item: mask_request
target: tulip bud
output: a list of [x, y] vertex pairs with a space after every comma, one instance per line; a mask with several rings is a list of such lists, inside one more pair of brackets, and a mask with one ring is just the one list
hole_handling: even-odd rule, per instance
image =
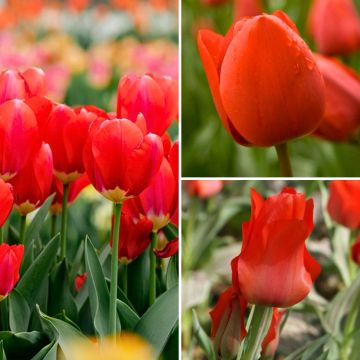
[[146, 122], [147, 132], [153, 133], [162, 136], [176, 118], [178, 111], [178, 103], [177, 84], [171, 77], [165, 76], [157, 76], [148, 74], [140, 77], [133, 75], [126, 75], [120, 80], [118, 89], [117, 110], [117, 114], [118, 118], [126, 118], [134, 122], [137, 120], [139, 113], [142, 113]]
[[7, 219], [13, 207], [14, 200], [12, 188], [8, 183], [5, 183], [0, 177], [0, 202], [1, 206], [0, 217], [0, 226], [1, 228]]
[[316, 45], [320, 53], [331, 55], [345, 55], [356, 51], [360, 49], [360, 20], [354, 4], [352, 0], [314, 0], [309, 15], [309, 30], [314, 39]]
[[360, 266], [360, 236], [358, 236], [355, 242], [352, 246], [351, 251], [351, 255], [352, 259], [356, 264]]
[[273, 312], [272, 319], [269, 329], [262, 343], [262, 356], [271, 358], [273, 358], [276, 352], [279, 343], [280, 333], [280, 327], [283, 316], [286, 312], [279, 312], [278, 308], [273, 308]]
[[205, 199], [213, 196], [217, 194], [222, 190], [224, 185], [224, 181], [222, 180], [189, 180], [185, 182], [187, 190], [190, 195]]
[[237, 142], [244, 145], [267, 146], [277, 145], [313, 132], [318, 127], [324, 111], [325, 97], [324, 82], [309, 48], [296, 32], [296, 27], [284, 13], [277, 12], [273, 15], [263, 15], [244, 19], [234, 23], [227, 35], [223, 37], [208, 30], [201, 30], [198, 34], [198, 46], [216, 108], [225, 128]]
[[335, 180], [330, 183], [329, 188], [329, 197], [327, 207], [329, 214], [333, 220], [342, 225], [351, 229], [356, 229], [360, 227], [360, 180]]
[[24, 245], [16, 245], [10, 246], [7, 244], [1, 244], [0, 247], [0, 301], [2, 301], [12, 290], [18, 281], [20, 277], [19, 272], [22, 260], [24, 253]]
[[78, 293], [81, 289], [87, 277], [87, 273], [85, 271], [83, 274], [79, 275], [75, 278], [75, 288]]

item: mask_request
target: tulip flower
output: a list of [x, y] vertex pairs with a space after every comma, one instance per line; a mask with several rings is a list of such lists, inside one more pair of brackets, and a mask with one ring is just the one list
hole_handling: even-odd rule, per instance
[[356, 229], [360, 227], [360, 180], [335, 180], [330, 183], [329, 188], [329, 196], [327, 208], [329, 214], [333, 220], [342, 225], [351, 229]]
[[162, 161], [163, 153], [163, 149], [161, 140], [157, 135], [151, 134], [144, 135], [137, 124], [125, 119], [113, 119], [94, 123], [90, 130], [89, 136], [84, 149], [84, 165], [89, 178], [95, 189], [108, 199], [116, 203], [121, 203], [126, 199], [140, 194], [150, 183], [159, 170]]
[[351, 249], [351, 255], [352, 259], [356, 264], [360, 266], [360, 236], [358, 236], [356, 240], [352, 246]]
[[350, 141], [357, 133], [360, 126], [360, 77], [351, 69], [342, 64], [338, 60], [316, 55], [317, 64], [324, 78], [326, 89], [326, 102], [324, 115], [319, 127], [316, 130], [314, 134], [331, 141]]
[[87, 277], [87, 273], [85, 271], [83, 274], [79, 275], [75, 278], [75, 288], [78, 293], [81, 289]]
[[11, 246], [7, 244], [1, 244], [0, 247], [0, 301], [2, 301], [12, 290], [18, 281], [20, 277], [19, 272], [22, 260], [24, 253], [24, 245], [15, 245]]
[[280, 312], [277, 308], [273, 308], [272, 320], [268, 331], [262, 343], [262, 353], [265, 358], [268, 357], [273, 358], [276, 352], [279, 343], [280, 331], [280, 327], [284, 312]]
[[245, 17], [250, 17], [258, 15], [260, 15], [263, 13], [263, 9], [262, 5], [261, 0], [235, 0], [234, 4], [235, 8], [235, 19], [239, 20]]
[[[237, 142], [243, 145], [264, 146], [278, 146], [278, 152], [286, 153], [283, 144], [290, 140], [313, 132], [319, 125], [324, 111], [325, 97], [325, 89], [323, 79], [310, 50], [298, 34], [295, 26], [285, 14], [279, 11], [271, 15], [262, 15], [235, 22], [225, 37], [219, 35], [209, 30], [200, 30], [198, 34], [198, 47], [215, 105], [225, 128]], [[287, 165], [283, 165], [284, 172], [291, 173]], [[283, 164], [285, 161], [279, 156]]]
[[126, 118], [134, 122], [137, 120], [139, 113], [142, 113], [146, 122], [147, 131], [158, 135], [162, 136], [176, 118], [178, 111], [178, 105], [177, 83], [171, 77], [163, 76], [158, 76], [148, 74], [140, 77], [133, 75], [126, 75], [119, 81], [117, 104], [117, 118]]
[[[7, 219], [13, 207], [14, 199], [12, 188], [8, 183], [5, 183], [0, 177], [0, 202], [1, 206], [0, 217], [0, 228], [1, 228]], [[0, 241], [2, 240], [1, 238]]]
[[20, 100], [15, 99], [6, 102], [0, 105], [0, 177], [6, 181], [12, 178], [28, 163], [38, 150], [41, 144], [37, 121], [33, 112], [30, 107]]
[[309, 15], [309, 30], [314, 39], [316, 45], [320, 53], [331, 55], [345, 55], [356, 51], [360, 49], [360, 19], [357, 13], [356, 8], [352, 0], [314, 0]]
[[30, 161], [10, 182], [13, 186], [15, 207], [20, 214], [24, 216], [41, 206], [42, 204], [50, 194], [50, 189], [52, 180], [53, 164], [52, 154], [49, 145], [45, 143], [43, 143], [37, 154]]
[[173, 256], [178, 253], [179, 247], [179, 243], [178, 238], [177, 238], [170, 241], [166, 241], [166, 242], [165, 246], [160, 249], [155, 249], [153, 250], [155, 255], [160, 258], [168, 258]]
[[190, 195], [205, 199], [213, 196], [217, 194], [222, 190], [224, 185], [224, 181], [222, 180], [189, 180], [185, 182], [187, 190]]
[[250, 220], [243, 225], [243, 245], [239, 256], [232, 260], [233, 287], [241, 293], [249, 303], [266, 306], [277, 307], [289, 307], [303, 300], [309, 292], [321, 269], [319, 264], [310, 255], [305, 245], [305, 241], [309, 236], [313, 228], [313, 199], [306, 200], [304, 195], [293, 190], [285, 187], [280, 194], [264, 199], [255, 190], [251, 190], [251, 201], [252, 211]]

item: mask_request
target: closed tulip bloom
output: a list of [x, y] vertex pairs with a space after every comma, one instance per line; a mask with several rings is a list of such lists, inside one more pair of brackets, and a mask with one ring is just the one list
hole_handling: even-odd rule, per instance
[[314, 0], [309, 15], [309, 30], [314, 39], [316, 45], [320, 53], [330, 55], [345, 55], [357, 51], [360, 47], [360, 20], [354, 4], [352, 0]]
[[29, 162], [10, 182], [13, 186], [15, 207], [18, 212], [22, 215], [26, 215], [42, 205], [42, 204], [50, 194], [50, 190], [52, 181], [53, 165], [53, 160], [51, 150], [48, 144], [43, 143], [37, 154]]
[[8, 183], [5, 183], [0, 177], [0, 202], [1, 206], [0, 217], [0, 226], [1, 228], [7, 219], [13, 207], [14, 199], [12, 188]]
[[162, 136], [176, 118], [178, 111], [178, 103], [177, 82], [170, 77], [147, 74], [140, 77], [133, 75], [126, 75], [120, 80], [118, 89], [117, 110], [117, 117], [122, 118], [126, 118], [134, 122], [137, 120], [139, 113], [142, 113], [145, 119], [148, 132]]
[[319, 125], [324, 111], [325, 95], [324, 82], [310, 50], [297, 33], [296, 27], [284, 13], [278, 11], [273, 15], [262, 15], [235, 22], [225, 37], [219, 35], [209, 30], [201, 30], [198, 34], [198, 46], [216, 108], [225, 128], [237, 142], [244, 145], [265, 146], [277, 145], [313, 132]]
[[106, 198], [116, 203], [122, 202], [126, 199], [140, 194], [151, 182], [159, 170], [163, 156], [163, 149], [161, 138], [154, 134], [148, 134], [144, 135], [139, 127], [134, 123], [126, 119], [112, 119], [114, 120], [97, 121], [92, 124], [83, 154], [85, 168], [91, 182], [97, 190]]
[[38, 150], [41, 144], [37, 122], [34, 114], [30, 107], [20, 100], [11, 100], [0, 105], [0, 177], [6, 181], [14, 177], [30, 160]]
[[62, 183], [67, 184], [79, 178], [85, 171], [82, 156], [84, 145], [86, 141], [90, 125], [97, 117], [97, 115], [84, 109], [77, 113], [69, 107], [61, 104], [57, 106], [53, 109], [45, 128], [45, 140], [50, 146], [53, 154], [54, 162], [54, 173]]
[[[131, 215], [126, 214], [126, 210], [124, 210], [121, 215], [120, 227], [119, 246], [118, 254], [120, 262], [127, 264], [143, 253], [148, 246], [151, 242], [150, 235], [152, 231], [152, 222], [146, 218], [142, 218], [135, 222]], [[112, 244], [112, 241], [109, 243]]]
[[7, 244], [1, 244], [0, 247], [0, 302], [13, 290], [20, 277], [19, 272], [22, 260], [24, 253], [24, 245], [15, 245], [11, 246]]
[[258, 15], [262, 14], [263, 10], [261, 0], [235, 0], [234, 7], [235, 5], [235, 19], [241, 20], [244, 17], [249, 17]]
[[277, 308], [273, 308], [272, 320], [268, 331], [262, 343], [262, 354], [265, 358], [268, 357], [272, 358], [275, 354], [279, 343], [280, 337], [280, 328], [282, 319], [285, 313], [284, 311], [280, 312]]
[[313, 259], [306, 248], [305, 243], [313, 228], [313, 199], [306, 200], [304, 195], [286, 187], [280, 194], [264, 199], [254, 190], [251, 191], [251, 201], [252, 211], [250, 220], [242, 226], [243, 240], [241, 254], [232, 261], [233, 287], [238, 289], [249, 303], [274, 307], [289, 307], [303, 300], [309, 292], [321, 269], [319, 264]]
[[87, 273], [85, 271], [83, 274], [79, 275], [75, 278], [75, 288], [78, 293], [81, 289], [87, 277]]
[[360, 180], [333, 180], [329, 186], [329, 197], [327, 207], [328, 212], [333, 220], [342, 225], [351, 229], [356, 229], [360, 227]]
[[342, 64], [337, 59], [327, 58], [320, 55], [316, 55], [317, 64], [324, 78], [326, 89], [326, 102], [324, 115], [319, 127], [316, 130], [314, 134], [328, 140], [337, 142], [348, 141], [357, 134], [360, 124], [360, 77], [351, 69]]
[[203, 199], [212, 197], [213, 196], [217, 194], [222, 190], [224, 185], [224, 181], [222, 180], [189, 180], [185, 182], [188, 193], [190, 194], [190, 195], [198, 197]]

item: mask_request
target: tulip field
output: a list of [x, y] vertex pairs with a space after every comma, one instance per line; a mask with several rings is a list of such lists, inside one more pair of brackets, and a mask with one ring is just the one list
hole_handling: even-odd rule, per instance
[[358, 359], [359, 352], [360, 250], [360, 241], [358, 231], [360, 224], [358, 199], [360, 188], [359, 180], [311, 181], [243, 181], [189, 180], [183, 182], [183, 224], [182, 347], [183, 359], [258, 359], [284, 359], [288, 360], [303, 359]]
[[[183, 0], [182, 62], [183, 72], [182, 94], [184, 134], [183, 153], [183, 172], [185, 176], [260, 176], [264, 177], [283, 176], [309, 177], [318, 176], [359, 176], [360, 168], [352, 165], [360, 158], [358, 131], [360, 126], [360, 82], [358, 74], [360, 70], [360, 18], [356, 11], [360, 11], [360, 2], [349, 0], [283, 0], [245, 0], [231, 1]], [[262, 17], [248, 18], [265, 12]]]

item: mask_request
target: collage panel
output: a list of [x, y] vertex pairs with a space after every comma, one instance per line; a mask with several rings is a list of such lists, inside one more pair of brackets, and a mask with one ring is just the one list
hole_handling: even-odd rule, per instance
[[358, 358], [360, 273], [359, 269], [360, 239], [358, 230], [360, 225], [360, 210], [359, 206], [360, 180], [235, 180], [231, 181], [211, 180], [187, 180], [182, 182], [182, 358], [186, 360], [193, 359], [263, 359], [325, 359], [354, 360]]
[[187, 177], [314, 177], [355, 177], [360, 175], [360, 168], [354, 165], [359, 160], [360, 92], [360, 21], [359, 16], [360, 4], [359, 0], [263, 0], [184, 0], [182, 8], [182, 90], [183, 148], [182, 163], [183, 175]]

